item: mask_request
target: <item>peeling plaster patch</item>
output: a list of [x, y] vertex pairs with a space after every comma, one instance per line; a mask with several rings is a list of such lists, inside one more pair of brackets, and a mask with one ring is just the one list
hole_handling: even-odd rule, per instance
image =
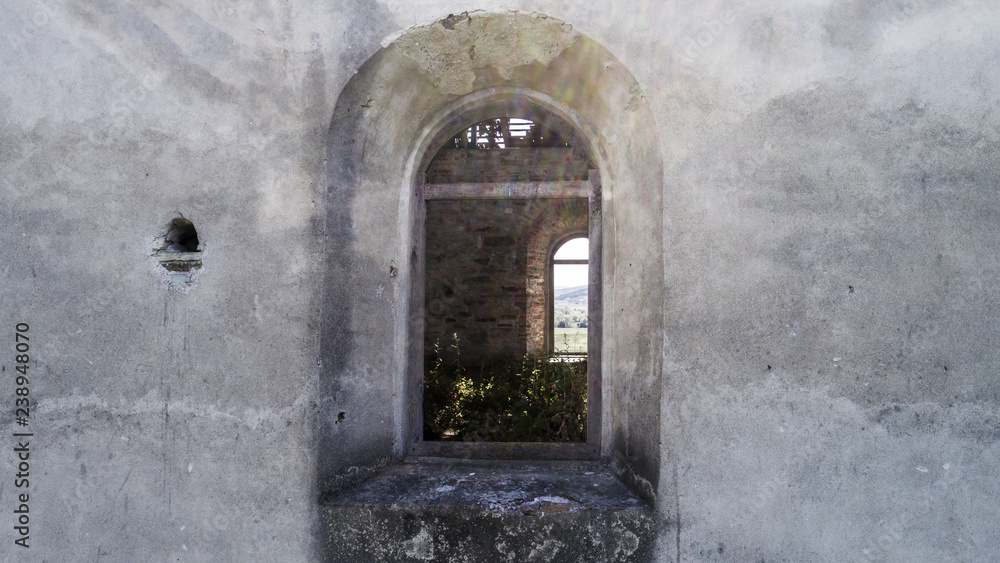
[[391, 15], [394, 23], [402, 29], [383, 39], [382, 47], [386, 47], [399, 37], [415, 28], [431, 25], [441, 20], [451, 18], [454, 14], [472, 13], [479, 16], [488, 13], [504, 14], [517, 12], [526, 13], [531, 12], [520, 8], [521, 0], [494, 0], [488, 7], [478, 0], [452, 0], [447, 3], [442, 3], [436, 0], [378, 0], [378, 5]]
[[395, 44], [405, 56], [414, 61], [420, 68], [434, 77], [434, 86], [445, 94], [459, 94], [473, 91], [478, 70], [492, 69], [504, 80], [511, 79], [516, 67], [538, 62], [547, 65], [579, 38], [570, 25], [545, 17], [516, 14], [512, 17], [488, 14], [474, 17], [465, 13], [410, 32], [398, 39]]
[[434, 549], [433, 538], [426, 528], [423, 528], [417, 535], [404, 543], [405, 552], [407, 556], [427, 561], [434, 559]]

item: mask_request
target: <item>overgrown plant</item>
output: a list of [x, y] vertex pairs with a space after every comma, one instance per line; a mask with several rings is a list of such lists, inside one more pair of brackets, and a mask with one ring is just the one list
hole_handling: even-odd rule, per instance
[[526, 355], [522, 359], [485, 366], [476, 373], [462, 367], [459, 338], [453, 334], [452, 348], [454, 360], [446, 362], [442, 356], [439, 342], [435, 344], [435, 353], [426, 366], [424, 382], [424, 439], [429, 440], [447, 440], [509, 442], [569, 442], [586, 440], [587, 360], [571, 361], [548, 355]]

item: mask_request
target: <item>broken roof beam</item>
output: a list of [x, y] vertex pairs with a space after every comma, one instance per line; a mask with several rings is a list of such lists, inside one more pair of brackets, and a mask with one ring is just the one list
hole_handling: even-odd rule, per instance
[[475, 183], [423, 184], [423, 199], [427, 200], [436, 199], [503, 199], [550, 198], [589, 197], [591, 190], [591, 182], [587, 180], [576, 180], [572, 181], [562, 181]]

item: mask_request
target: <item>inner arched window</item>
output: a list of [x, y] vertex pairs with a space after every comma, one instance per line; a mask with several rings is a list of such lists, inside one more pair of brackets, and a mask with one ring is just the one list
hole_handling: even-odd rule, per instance
[[572, 238], [558, 246], [552, 258], [552, 270], [553, 300], [551, 325], [553, 332], [551, 341], [553, 354], [570, 356], [586, 356], [587, 352], [589, 265], [588, 267], [589, 245], [587, 237]]

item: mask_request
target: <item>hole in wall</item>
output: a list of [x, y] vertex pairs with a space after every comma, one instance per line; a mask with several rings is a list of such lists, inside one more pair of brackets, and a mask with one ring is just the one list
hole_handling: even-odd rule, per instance
[[202, 267], [202, 245], [195, 227], [192, 221], [181, 216], [172, 219], [166, 228], [166, 232], [157, 238], [154, 242], [153, 255], [169, 275], [170, 285], [174, 287], [183, 286], [191, 282], [193, 273]]
[[166, 250], [172, 252], [195, 252], [199, 251], [199, 241], [197, 231], [191, 221], [183, 218], [177, 218], [171, 221], [170, 227], [165, 240], [167, 244]]

